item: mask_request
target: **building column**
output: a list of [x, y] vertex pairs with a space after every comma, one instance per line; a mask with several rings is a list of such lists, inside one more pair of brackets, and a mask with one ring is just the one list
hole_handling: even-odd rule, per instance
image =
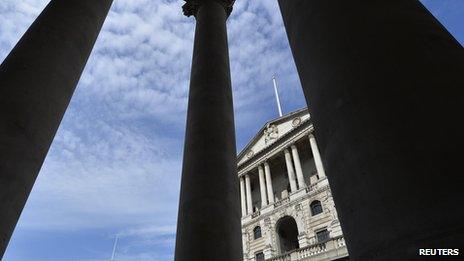
[[245, 217], [247, 215], [246, 202], [245, 184], [245, 182], [243, 177], [239, 177], [240, 181], [240, 187], [241, 199], [241, 203], [242, 217]]
[[29, 28], [0, 66], [0, 200], [0, 260], [3, 255], [21, 213], [75, 89], [113, 0], [69, 0], [65, 1], [57, 0], [52, 0]]
[[286, 163], [287, 172], [289, 180], [291, 192], [293, 192], [297, 190], [297, 186], [294, 169], [293, 166], [291, 155], [288, 149], [285, 149], [284, 152]]
[[265, 173], [267, 188], [267, 192], [269, 203], [269, 204], [273, 204], [275, 201], [273, 189], [272, 182], [271, 173], [269, 165], [267, 162], [264, 162]]
[[191, 72], [181, 186], [177, 227], [175, 254], [175, 261], [198, 260], [238, 260], [242, 259], [240, 196], [236, 162], [235, 132], [229, 61], [226, 21], [232, 9], [233, 0], [187, 0], [183, 8], [184, 14], [188, 16], [195, 16], [196, 24]]
[[322, 178], [326, 176], [325, 173], [321, 158], [316, 141], [316, 140], [313, 134], [309, 134], [309, 139], [312, 152], [315, 163], [316, 168], [319, 178]]
[[247, 215], [253, 214], [252, 198], [251, 189], [251, 184], [249, 174], [245, 174], [245, 179], [246, 195]]
[[258, 166], [259, 178], [260, 185], [261, 201], [261, 207], [267, 206], [268, 204], [267, 194], [266, 189], [267, 191], [265, 177], [264, 178], [264, 173], [263, 169], [261, 165]]
[[296, 146], [294, 145], [291, 146], [291, 147], [296, 173], [297, 178], [298, 182], [298, 187], [299, 189], [306, 188], [306, 183], [305, 183], [302, 169], [298, 151]]
[[[461, 248], [464, 244], [464, 218], [462, 189], [462, 156], [464, 125], [458, 123], [462, 115], [464, 76], [464, 49], [420, 2], [415, 0], [389, 1], [334, 0], [330, 1], [278, 0], [291, 49], [314, 125], [318, 131], [318, 144], [331, 187], [351, 260], [416, 260], [418, 248]], [[431, 122], [433, 131], [432, 137], [430, 132]]]

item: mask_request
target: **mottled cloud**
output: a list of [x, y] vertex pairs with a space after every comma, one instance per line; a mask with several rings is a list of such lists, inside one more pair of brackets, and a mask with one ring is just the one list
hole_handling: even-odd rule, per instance
[[[5, 260], [23, 260], [33, 257], [38, 260], [101, 260], [109, 257], [112, 241], [116, 233], [121, 236], [118, 260], [171, 260], [174, 243], [190, 68], [192, 55], [195, 19], [182, 16], [182, 0], [115, 0], [43, 167], [18, 225], [16, 235], [35, 235], [34, 240], [24, 242], [27, 247], [21, 248], [22, 238], [13, 238]], [[235, 3], [234, 10], [228, 21], [229, 46], [236, 121], [237, 145], [240, 150], [265, 121], [277, 116], [271, 78], [273, 74], [277, 75], [284, 112], [288, 112], [305, 106], [300, 85], [286, 37], [277, 2], [268, 0], [242, 0]], [[45, 0], [2, 0], [0, 4], [0, 58], [3, 59], [49, 1]], [[68, 256], [82, 233], [89, 233], [89, 246], [74, 256]], [[43, 242], [40, 237], [52, 234], [66, 235], [65, 239]], [[42, 250], [52, 243], [58, 248], [52, 258]], [[106, 248], [96, 243], [103, 239], [107, 242]], [[440, 13], [448, 12], [442, 3]], [[100, 237], [91, 237], [98, 230]], [[459, 4], [451, 0], [445, 3]]]
[[[170, 260], [174, 242], [190, 69], [196, 20], [182, 16], [181, 7], [184, 1], [150, 0], [116, 0], [113, 5], [58, 132], [17, 228], [28, 233], [71, 233], [102, 230], [110, 242], [116, 233], [122, 237], [120, 260], [156, 260]], [[283, 28], [276, 1], [258, 0], [252, 1], [238, 1], [228, 22], [231, 68], [235, 107], [238, 148], [242, 147], [260, 126], [256, 123], [276, 116], [271, 78], [274, 73], [278, 75], [284, 104], [291, 104], [286, 111], [303, 106], [301, 93]], [[46, 4], [47, 0], [28, 0], [22, 1], [4, 0], [0, 4], [0, 57], [4, 58]]]

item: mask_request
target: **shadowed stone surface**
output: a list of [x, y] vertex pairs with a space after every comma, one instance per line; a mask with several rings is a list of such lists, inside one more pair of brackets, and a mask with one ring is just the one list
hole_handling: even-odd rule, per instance
[[460, 122], [464, 97], [461, 92], [464, 85], [464, 49], [417, 0], [386, 1], [336, 0], [327, 1], [279, 0], [281, 10], [289, 41], [307, 102], [310, 106], [317, 131], [317, 137], [350, 254], [350, 260], [418, 260], [418, 248], [458, 248], [464, 245], [463, 223], [464, 218], [462, 189], [464, 181], [462, 171], [463, 126]]
[[3, 255], [30, 192], [66, 109], [113, 0], [52, 0], [32, 25], [0, 66], [0, 260]]
[[242, 260], [241, 226], [240, 221], [240, 203], [236, 165], [235, 133], [228, 50], [226, 20], [228, 15], [226, 9], [222, 3], [232, 1], [223, 1], [203, 0], [205, 1], [188, 1], [197, 3], [196, 10], [187, 12], [186, 15], [196, 15], [196, 27], [191, 76], [183, 165], [175, 254], [175, 261], [189, 261]]

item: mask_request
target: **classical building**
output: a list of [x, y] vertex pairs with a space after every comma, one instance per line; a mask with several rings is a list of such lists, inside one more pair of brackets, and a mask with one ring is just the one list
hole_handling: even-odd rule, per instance
[[304, 108], [268, 122], [238, 155], [238, 172], [240, 183], [242, 215], [242, 233], [244, 260], [249, 261], [271, 260], [275, 261], [306, 260], [348, 260], [348, 254], [329, 185], [321, 160], [316, 141], [313, 135], [314, 129], [308, 110]]

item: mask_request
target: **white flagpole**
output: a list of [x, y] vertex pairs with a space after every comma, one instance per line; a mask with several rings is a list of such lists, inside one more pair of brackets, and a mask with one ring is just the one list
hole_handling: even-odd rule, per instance
[[273, 79], [274, 89], [276, 97], [277, 104], [279, 113], [279, 117], [282, 117], [283, 113], [282, 115], [282, 110], [280, 101], [277, 87], [276, 78], [274, 74], [272, 78]]
[[116, 236], [113, 248], [112, 255], [110, 261], [115, 261], [115, 255], [116, 247], [118, 242], [118, 238], [119, 238], [117, 234]]

